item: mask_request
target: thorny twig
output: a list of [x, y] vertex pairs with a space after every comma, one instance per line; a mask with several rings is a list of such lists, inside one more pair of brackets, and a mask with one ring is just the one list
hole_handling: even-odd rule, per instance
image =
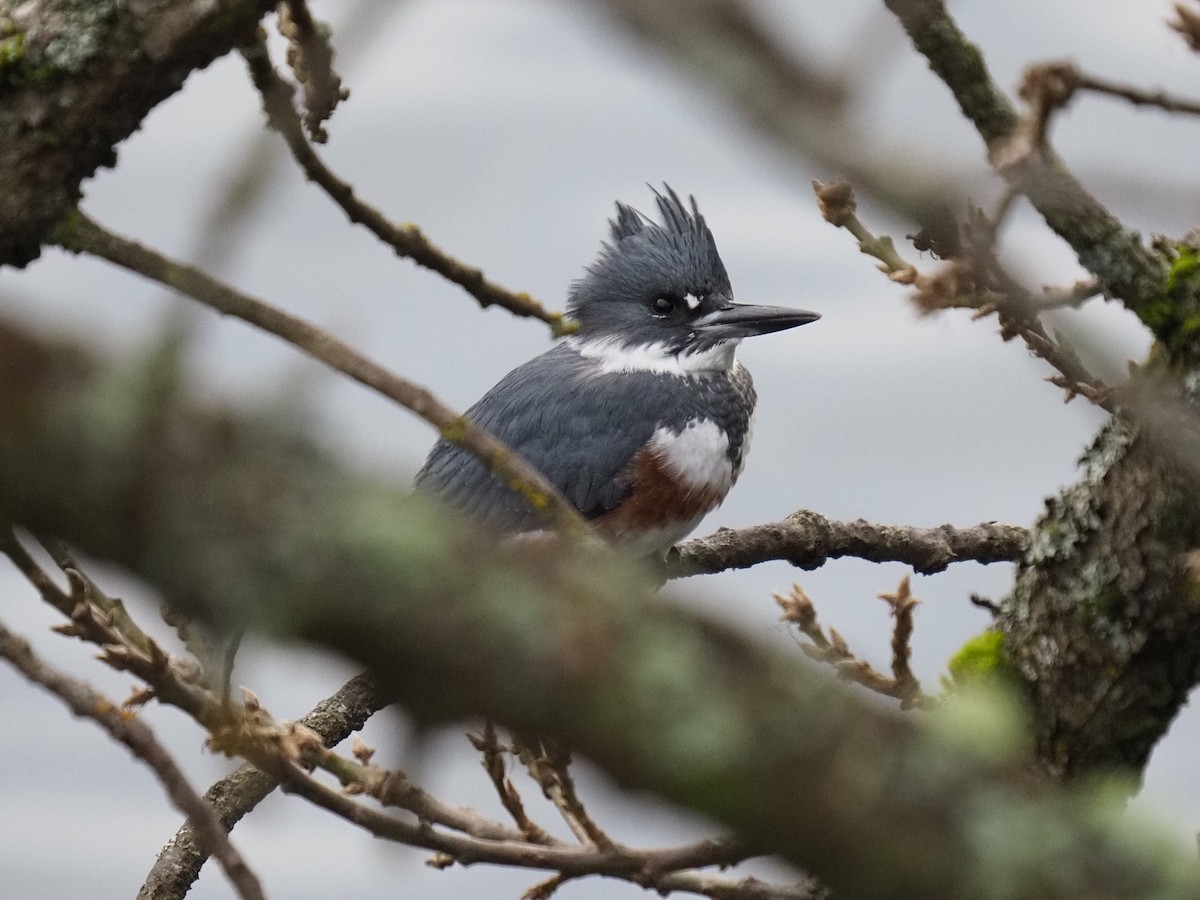
[[527, 293], [514, 293], [487, 279], [480, 269], [468, 266], [434, 245], [417, 226], [410, 223], [397, 225], [357, 196], [352, 186], [339, 178], [325, 165], [305, 137], [301, 121], [293, 105], [292, 86], [279, 75], [270, 61], [263, 39], [260, 35], [254, 42], [243, 47], [242, 52], [256, 87], [262, 96], [269, 125], [282, 135], [294, 157], [308, 178], [322, 188], [342, 209], [350, 220], [367, 228], [397, 253], [461, 286], [483, 306], [498, 305], [519, 316], [536, 318], [548, 324], [555, 336], [572, 333], [576, 327], [560, 313], [547, 310]]
[[[1036, 314], [1047, 307], [1006, 272], [990, 250], [996, 231], [995, 223], [978, 213], [973, 216], [964, 241], [958, 243], [949, 254], [953, 260], [933, 275], [925, 275], [898, 254], [890, 237], [877, 237], [857, 218], [852, 187], [843, 181], [826, 184], [812, 182], [823, 217], [832, 224], [847, 229], [857, 238], [861, 251], [880, 260], [879, 268], [894, 281], [914, 287], [913, 301], [924, 314], [947, 308], [974, 308], [977, 319], [995, 313], [999, 320], [1001, 338], [1007, 340], [1019, 335], [1031, 351], [1059, 371], [1047, 380], [1066, 391], [1066, 401], [1080, 395], [1110, 413], [1116, 410], [1112, 389], [1092, 374], [1068, 347], [1048, 335]], [[1076, 292], [1091, 288], [1068, 289], [1067, 295], [1073, 298]]]
[[922, 692], [919, 683], [909, 665], [911, 650], [909, 644], [913, 629], [913, 613], [919, 601], [912, 596], [907, 575], [894, 593], [878, 595], [890, 605], [894, 621], [892, 644], [892, 676], [888, 677], [851, 652], [843, 636], [834, 628], [830, 628], [827, 637], [817, 620], [815, 608], [810, 598], [798, 584], [794, 584], [789, 595], [772, 594], [782, 611], [781, 619], [796, 625], [798, 629], [812, 643], [799, 645], [809, 657], [834, 667], [840, 676], [879, 694], [900, 700], [902, 709], [931, 708], [933, 701]]

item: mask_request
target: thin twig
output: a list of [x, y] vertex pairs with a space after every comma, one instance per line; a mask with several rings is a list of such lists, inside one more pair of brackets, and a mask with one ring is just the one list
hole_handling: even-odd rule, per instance
[[955, 259], [932, 275], [923, 274], [898, 254], [890, 237], [874, 235], [855, 214], [856, 204], [851, 186], [843, 181], [826, 184], [812, 182], [824, 219], [853, 233], [862, 251], [881, 261], [879, 267], [891, 280], [914, 287], [912, 300], [923, 314], [945, 309], [964, 308], [976, 310], [977, 319], [996, 312], [1004, 341], [1019, 335], [1031, 351], [1059, 372], [1048, 380], [1067, 391], [1066, 400], [1080, 395], [1112, 414], [1116, 411], [1113, 390], [1091, 373], [1070, 349], [1048, 335], [1036, 315], [1044, 306], [999, 264], [992, 249], [997, 224], [980, 214], [974, 216], [966, 240], [954, 249]]
[[[523, 841], [488, 841], [457, 833], [443, 831], [424, 823], [406, 822], [359, 803], [350, 796], [325, 786], [298, 766], [277, 756], [266, 756], [255, 752], [251, 758], [284, 782], [286, 788], [378, 837], [432, 850], [461, 865], [484, 863], [548, 870], [569, 878], [590, 875], [602, 875], [637, 883], [665, 893], [681, 891], [741, 900], [815, 900], [824, 896], [822, 889], [808, 882], [797, 885], [769, 885], [693, 871], [696, 866], [731, 865], [746, 857], [743, 852], [730, 853], [726, 845], [706, 840], [686, 847], [661, 850], [632, 850], [624, 848], [602, 851], [591, 847], [535, 844]], [[435, 863], [442, 868], [448, 861], [438, 856]]]
[[1186, 2], [1175, 3], [1174, 9], [1177, 19], [1168, 23], [1169, 27], [1181, 34], [1192, 50], [1200, 52], [1200, 13], [1192, 9]]
[[413, 223], [395, 225], [377, 210], [360, 199], [351, 185], [337, 177], [322, 161], [308, 141], [292, 100], [293, 88], [275, 71], [261, 36], [241, 50], [256, 87], [262, 96], [269, 124], [283, 136], [294, 157], [308, 178], [324, 190], [354, 223], [363, 225], [397, 253], [461, 286], [485, 308], [492, 305], [500, 306], [519, 316], [535, 318], [547, 323], [555, 336], [573, 333], [576, 326], [561, 313], [549, 311], [526, 293], [514, 293], [487, 279], [481, 270], [464, 264], [436, 246]]
[[482, 754], [481, 762], [503, 806], [527, 841], [540, 844], [550, 844], [557, 843], [547, 832], [529, 818], [519, 793], [507, 775], [507, 767], [505, 763], [505, 750], [499, 742], [494, 723], [488, 720], [481, 735], [469, 734], [468, 738], [477, 751]]
[[165, 257], [141, 244], [111, 233], [77, 210], [55, 229], [54, 241], [70, 252], [94, 255], [172, 288], [225, 315], [236, 317], [280, 338], [332, 368], [381, 393], [435, 426], [445, 438], [469, 451], [520, 495], [548, 524], [561, 533], [578, 538], [593, 534], [576, 510], [546, 478], [512, 450], [437, 399], [430, 391], [393, 373], [346, 344], [307, 321], [236, 290], [193, 267]]
[[902, 709], [929, 709], [933, 702], [921, 692], [920, 686], [908, 665], [910, 650], [908, 644], [912, 631], [912, 611], [917, 601], [909, 595], [903, 598], [903, 604], [898, 605], [890, 598], [900, 595], [879, 595], [891, 603], [896, 621], [892, 640], [894, 677], [886, 676], [851, 651], [843, 636], [834, 628], [830, 628], [827, 636], [817, 620], [815, 608], [810, 598], [797, 583], [788, 595], [774, 593], [773, 597], [782, 610], [782, 619], [793, 624], [811, 642], [799, 644], [805, 655], [836, 668], [839, 676], [878, 694], [900, 700]]
[[540, 786], [544, 795], [555, 807], [567, 825], [580, 843], [603, 849], [612, 849], [616, 845], [591, 817], [577, 793], [570, 769], [570, 753], [548, 738], [514, 734], [514, 749], [531, 776]]
[[1151, 106], [1170, 112], [1200, 114], [1200, 101], [1173, 95], [1162, 89], [1148, 90], [1085, 73], [1070, 61], [1055, 61], [1032, 66], [1026, 71], [1020, 90], [1021, 97], [1031, 102], [1041, 102], [1048, 113], [1067, 105], [1078, 91], [1090, 91], [1123, 99], [1137, 106]]
[[305, 110], [304, 125], [313, 141], [323, 144], [328, 138], [323, 125], [332, 115], [338, 104], [349, 96], [349, 91], [342, 86], [340, 77], [333, 69], [334, 53], [327, 27], [315, 21], [305, 0], [285, 0], [278, 8], [278, 30], [288, 40], [287, 61], [303, 89]]
[[[363, 673], [350, 680], [332, 695], [319, 703], [298, 722], [319, 735], [328, 746], [338, 743], [351, 732], [361, 727], [372, 714], [382, 708], [386, 702], [371, 678]], [[181, 900], [198, 877], [208, 854], [198, 839], [190, 820], [164, 845], [138, 893], [137, 900]], [[225, 830], [229, 831], [278, 786], [278, 781], [249, 763], [213, 784], [205, 794], [205, 799], [216, 811]]]
[[888, 603], [894, 620], [892, 643], [892, 669], [897, 695], [901, 701], [901, 707], [906, 709], [923, 702], [927, 703], [918, 680], [910, 665], [911, 647], [910, 643], [914, 628], [913, 612], [920, 601], [911, 593], [910, 577], [905, 575], [896, 591], [889, 593], [880, 593], [878, 597]]
[[47, 689], [65, 703], [76, 715], [93, 720], [150, 767], [160, 781], [172, 803], [189, 818], [199, 841], [209, 853], [216, 857], [240, 896], [246, 900], [264, 900], [264, 894], [257, 878], [231, 842], [212, 808], [197, 794], [168, 753], [156, 740], [152, 731], [137, 718], [84, 683], [54, 669], [37, 657], [28, 643], [15, 635], [0, 622], [0, 656], [6, 659], [29, 680]]
[[118, 602], [106, 597], [69, 557], [62, 557], [71, 592], [65, 592], [47, 575], [8, 529], [0, 528], [0, 549], [39, 592], [44, 600], [69, 619], [69, 623], [55, 627], [58, 633], [88, 641], [103, 649], [99, 659], [119, 671], [129, 671], [153, 687], [155, 696], [162, 702], [182, 709], [206, 727], [215, 726], [225, 718], [227, 708], [215, 694], [201, 685], [195, 667], [169, 654], [125, 615], [116, 615], [111, 605], [106, 608], [100, 604], [102, 596], [110, 604]]

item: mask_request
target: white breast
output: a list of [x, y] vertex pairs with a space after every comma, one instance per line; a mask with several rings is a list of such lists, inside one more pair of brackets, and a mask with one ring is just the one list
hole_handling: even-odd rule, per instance
[[714, 421], [707, 419], [692, 419], [679, 433], [667, 428], [658, 428], [651, 439], [650, 448], [671, 475], [687, 486], [696, 489], [714, 489], [723, 495], [732, 486], [737, 474], [728, 455], [729, 443], [727, 435]]

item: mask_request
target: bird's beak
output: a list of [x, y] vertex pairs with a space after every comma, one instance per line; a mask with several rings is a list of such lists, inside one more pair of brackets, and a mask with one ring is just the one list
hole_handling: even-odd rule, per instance
[[693, 322], [697, 331], [706, 337], [718, 340], [731, 340], [785, 330], [813, 322], [821, 317], [819, 313], [789, 308], [732, 303], [703, 316]]

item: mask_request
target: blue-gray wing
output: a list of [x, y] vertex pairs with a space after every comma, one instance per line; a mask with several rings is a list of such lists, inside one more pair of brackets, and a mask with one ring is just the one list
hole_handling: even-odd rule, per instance
[[[637, 452], [650, 440], [658, 423], [679, 404], [678, 394], [652, 375], [608, 377], [597, 374], [575, 351], [562, 344], [510, 372], [466, 413], [473, 422], [492, 433], [542, 472], [586, 518], [594, 518], [617, 507], [631, 489], [621, 476]], [[490, 474], [472, 455], [441, 438], [436, 444], [416, 478], [417, 489], [434, 493], [487, 528], [512, 533], [537, 529], [543, 524], [522, 498]]]
[[[547, 477], [585, 518], [594, 519], [617, 508], [632, 493], [631, 464], [661, 426], [679, 432], [690, 420], [713, 420], [728, 440], [728, 454], [735, 474], [739, 469], [756, 397], [746, 370], [704, 372], [681, 376], [641, 372], [606, 373], [565, 343], [513, 370], [468, 411], [466, 416], [510, 446]], [[416, 488], [436, 494], [489, 529], [509, 533], [540, 529], [543, 523], [521, 497], [489, 473], [471, 454], [439, 439], [416, 478]]]

